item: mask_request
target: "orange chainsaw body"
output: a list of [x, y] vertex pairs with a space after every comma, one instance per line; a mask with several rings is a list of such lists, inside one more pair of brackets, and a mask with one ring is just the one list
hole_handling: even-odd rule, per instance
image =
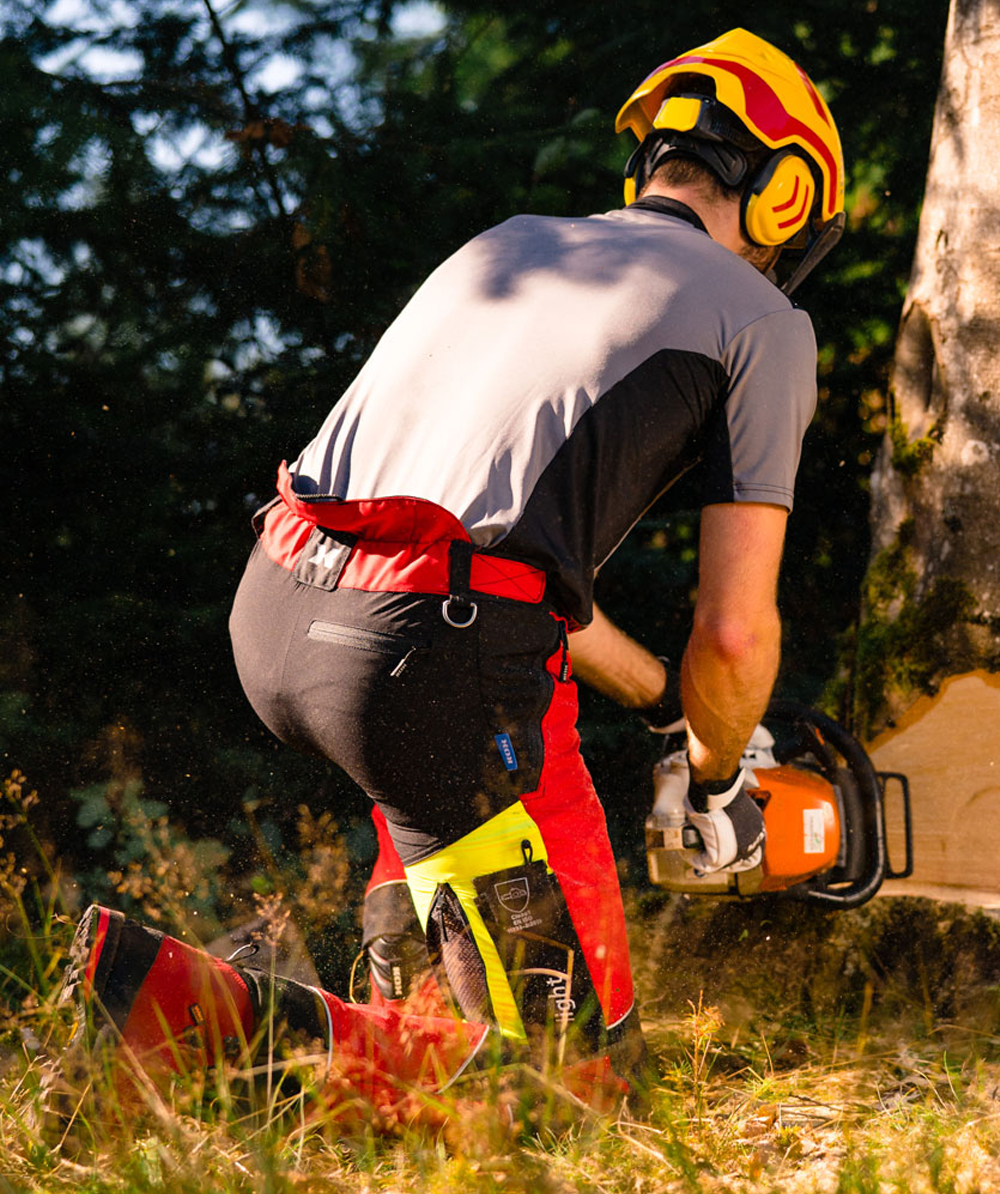
[[759, 891], [780, 891], [833, 868], [837, 862], [842, 840], [841, 819], [835, 790], [830, 783], [820, 776], [787, 766], [757, 770], [758, 789], [749, 789], [750, 794], [762, 807], [767, 836]]

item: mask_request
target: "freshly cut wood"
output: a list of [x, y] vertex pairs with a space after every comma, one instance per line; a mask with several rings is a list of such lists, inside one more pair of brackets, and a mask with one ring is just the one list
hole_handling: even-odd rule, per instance
[[[891, 729], [878, 736], [868, 748], [877, 769], [905, 773], [910, 781], [915, 872], [909, 880], [889, 881], [882, 887], [885, 894], [922, 894], [934, 898], [1000, 906], [1000, 676], [979, 670], [948, 678], [935, 696], [922, 696]], [[888, 820], [890, 857], [902, 858], [902, 818], [890, 799]]]

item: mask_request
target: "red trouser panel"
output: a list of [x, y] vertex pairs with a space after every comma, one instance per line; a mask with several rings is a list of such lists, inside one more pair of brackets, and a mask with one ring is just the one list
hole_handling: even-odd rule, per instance
[[[580, 739], [576, 729], [578, 702], [575, 682], [556, 681], [551, 703], [542, 720], [545, 755], [538, 791], [522, 796], [522, 804], [539, 829], [546, 848], [549, 866], [556, 874], [578, 937], [608, 1028], [619, 1022], [634, 1005], [634, 993], [625, 920], [613, 853], [608, 836], [604, 812], [580, 751]], [[557, 676], [562, 660], [558, 651], [548, 662], [548, 670]]]
[[380, 1007], [346, 1003], [324, 990], [320, 994], [331, 1016], [333, 1047], [328, 1077], [324, 1086], [324, 1100], [335, 1114], [340, 1100], [361, 1099], [378, 1108], [392, 1106], [408, 1095], [426, 1095], [443, 1089], [461, 1073], [480, 1049], [490, 1031], [487, 1026], [450, 1017], [407, 1014], [388, 1002]]
[[[426, 1097], [448, 1087], [469, 1065], [485, 1043], [490, 1030], [485, 1025], [443, 1017], [408, 1015], [389, 1003], [381, 1007], [347, 1004], [325, 991], [321, 993], [333, 1019], [336, 1049], [323, 1090], [325, 1113], [344, 1123], [373, 1109], [385, 1119], [409, 1122], [437, 1122], [445, 1109]], [[628, 1093], [628, 1083], [613, 1072], [609, 1057], [603, 1056], [565, 1065], [556, 1078], [561, 1085], [597, 1112], [613, 1110]]]
[[378, 854], [366, 890], [366, 895], [381, 884], [389, 882], [406, 882], [405, 870], [391, 838], [385, 816], [377, 806], [373, 805], [372, 812], [372, 820], [376, 833]]

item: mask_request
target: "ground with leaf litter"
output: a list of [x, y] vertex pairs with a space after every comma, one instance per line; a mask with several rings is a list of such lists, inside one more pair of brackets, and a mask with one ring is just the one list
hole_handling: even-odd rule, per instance
[[662, 1114], [679, 1116], [666, 1130], [668, 1139], [679, 1134], [692, 1166], [685, 1178], [697, 1188], [846, 1191], [1000, 1190], [1000, 923], [982, 912], [920, 899], [878, 899], [856, 912], [832, 912], [777, 898], [726, 904], [649, 894], [640, 900], [645, 924], [638, 965], [648, 1034], [663, 1075]]

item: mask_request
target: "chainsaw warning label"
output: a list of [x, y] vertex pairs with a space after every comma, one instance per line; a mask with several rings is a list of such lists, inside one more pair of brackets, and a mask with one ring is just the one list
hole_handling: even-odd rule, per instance
[[825, 840], [825, 824], [824, 813], [822, 809], [803, 809], [803, 850], [805, 854], [820, 854], [824, 852]]

